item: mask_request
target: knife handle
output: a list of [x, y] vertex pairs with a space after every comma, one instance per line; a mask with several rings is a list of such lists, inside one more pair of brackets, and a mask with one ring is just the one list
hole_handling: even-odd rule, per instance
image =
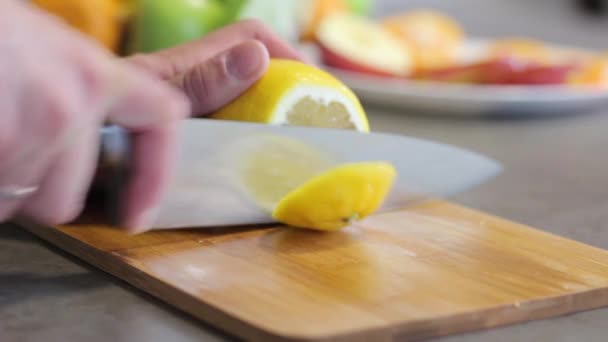
[[132, 142], [128, 132], [124, 129], [115, 125], [110, 125], [100, 128], [100, 146], [99, 159], [95, 177], [95, 184], [99, 186], [104, 195], [105, 213], [111, 224], [117, 226], [122, 222], [123, 194], [128, 183], [131, 167]]

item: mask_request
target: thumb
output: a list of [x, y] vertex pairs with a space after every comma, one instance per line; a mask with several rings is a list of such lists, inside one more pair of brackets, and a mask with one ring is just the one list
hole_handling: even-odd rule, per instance
[[191, 100], [191, 107], [193, 115], [203, 115], [217, 110], [232, 101], [257, 81], [265, 72], [270, 58], [266, 47], [258, 41], [252, 40], [235, 46], [225, 51], [205, 62], [194, 67], [185, 73], [178, 76], [173, 81], [186, 95]]

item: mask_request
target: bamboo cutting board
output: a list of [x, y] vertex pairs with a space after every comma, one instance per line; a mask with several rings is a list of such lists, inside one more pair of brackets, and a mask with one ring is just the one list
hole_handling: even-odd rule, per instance
[[231, 334], [253, 341], [367, 341], [415, 340], [560, 315], [608, 305], [608, 252], [482, 213], [441, 201], [434, 201], [405, 210], [375, 216], [337, 233], [322, 233], [279, 227], [258, 227], [248, 230], [193, 230], [157, 231], [131, 237], [111, 228], [86, 222], [54, 228], [25, 224], [28, 230], [73, 254], [178, 308]]

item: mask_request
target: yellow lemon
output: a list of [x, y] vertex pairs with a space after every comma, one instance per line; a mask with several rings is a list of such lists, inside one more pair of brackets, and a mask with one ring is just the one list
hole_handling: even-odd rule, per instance
[[327, 231], [335, 231], [369, 215], [380, 207], [388, 194], [397, 172], [391, 164], [383, 162], [361, 162], [340, 165], [323, 172], [309, 180], [289, 193], [278, 203], [273, 212], [273, 217], [278, 221], [291, 226], [303, 228]]
[[245, 191], [257, 205], [270, 212], [274, 209], [277, 203], [291, 191], [315, 176], [330, 168], [333, 164], [331, 157], [319, 149], [294, 139], [280, 136], [266, 134], [257, 136], [244, 142], [248, 146], [238, 162], [238, 172]]
[[318, 68], [298, 61], [279, 59], [271, 59], [265, 75], [236, 99], [210, 116], [215, 119], [248, 121], [279, 125], [306, 126], [357, 130], [363, 132], [369, 132], [369, 124], [365, 113], [356, 95], [344, 84], [328, 73]]

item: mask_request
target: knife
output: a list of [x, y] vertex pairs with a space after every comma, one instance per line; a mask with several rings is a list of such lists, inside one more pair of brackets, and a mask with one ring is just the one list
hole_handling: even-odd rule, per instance
[[[497, 175], [502, 169], [499, 163], [475, 152], [431, 141], [399, 135], [383, 133], [366, 133], [348, 130], [291, 126], [280, 126], [258, 123], [204, 119], [186, 119], [179, 123], [177, 157], [172, 178], [151, 229], [210, 227], [272, 223], [271, 208], [260, 200], [247, 182], [247, 165], [258, 165], [256, 177], [272, 184], [277, 175], [307, 169], [300, 177], [300, 184], [311, 176], [331, 167], [345, 163], [369, 161], [387, 161], [397, 169], [397, 178], [392, 190], [380, 210], [403, 208], [422, 199], [447, 197], [474, 187]], [[114, 225], [120, 221], [122, 192], [130, 174], [130, 139], [128, 133], [118, 126], [107, 126], [102, 129], [100, 163], [105, 175], [106, 202], [109, 215]], [[264, 165], [265, 160], [272, 161]]]

